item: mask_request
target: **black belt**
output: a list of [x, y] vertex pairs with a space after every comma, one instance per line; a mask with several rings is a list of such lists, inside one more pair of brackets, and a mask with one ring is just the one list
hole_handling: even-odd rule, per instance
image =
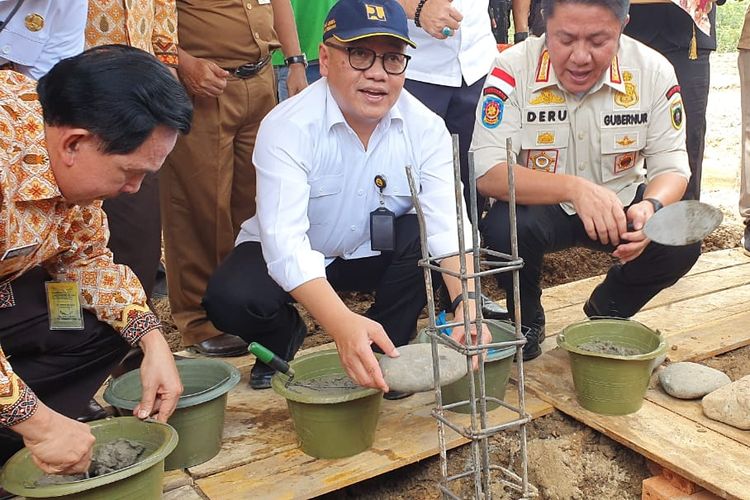
[[254, 63], [247, 63], [235, 68], [222, 68], [229, 72], [235, 77], [245, 79], [256, 75], [268, 64], [271, 59], [270, 55]]

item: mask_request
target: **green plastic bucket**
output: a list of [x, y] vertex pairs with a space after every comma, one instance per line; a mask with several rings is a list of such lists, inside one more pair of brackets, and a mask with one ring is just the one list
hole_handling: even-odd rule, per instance
[[383, 392], [376, 389], [359, 387], [352, 389], [318, 391], [294, 385], [321, 376], [345, 373], [337, 351], [333, 349], [307, 354], [289, 362], [295, 373], [294, 382], [286, 387], [287, 377], [278, 373], [272, 378], [272, 386], [275, 391], [286, 399], [302, 451], [311, 456], [318, 458], [340, 458], [355, 455], [371, 447], [374, 439]]
[[[569, 352], [571, 368], [577, 399], [581, 406], [593, 412], [608, 415], [624, 415], [638, 411], [642, 405], [650, 378], [652, 361], [666, 352], [667, 344], [664, 338], [658, 333], [638, 322], [629, 319], [608, 318], [588, 320], [573, 324], [563, 329], [557, 338], [558, 345]], [[581, 344], [592, 341], [607, 341], [620, 346], [634, 348], [643, 353], [635, 355], [621, 355], [592, 352], [578, 348]]]
[[0, 483], [4, 489], [13, 494], [30, 498], [49, 498], [87, 500], [115, 500], [161, 498], [165, 456], [177, 446], [178, 438], [176, 431], [168, 425], [153, 421], [144, 422], [134, 417], [118, 417], [96, 421], [89, 424], [96, 439], [95, 447], [122, 438], [130, 439], [143, 445], [145, 450], [139, 461], [131, 466], [115, 472], [88, 479], [62, 484], [35, 486], [36, 482], [45, 475], [33, 462], [29, 451], [25, 448], [14, 455], [7, 461], [0, 476]]
[[[169, 420], [169, 424], [176, 429], [180, 437], [179, 446], [166, 458], [165, 469], [170, 470], [185, 468], [197, 465], [210, 460], [220, 451], [224, 422], [227, 394], [240, 380], [240, 373], [234, 366], [219, 360], [209, 359], [184, 359], [175, 361], [184, 389], [175, 411]], [[140, 400], [142, 389], [139, 370], [133, 370], [110, 382], [104, 394], [104, 400], [122, 410], [132, 411]]]
[[[516, 350], [514, 346], [504, 348], [494, 349], [485, 357], [484, 369], [485, 373], [485, 395], [502, 401], [504, 398], [513, 360]], [[450, 409], [449, 411], [467, 414], [471, 412], [470, 400], [470, 375], [467, 374], [459, 380], [441, 388], [443, 406], [466, 400], [466, 403]], [[493, 320], [484, 320], [492, 335], [492, 342], [503, 342], [516, 340], [515, 333], [515, 328], [511, 323]], [[430, 338], [423, 328], [417, 338], [418, 342], [430, 343]], [[479, 382], [479, 374], [475, 371], [474, 378], [475, 394], [478, 398], [480, 393]], [[487, 410], [493, 410], [501, 405], [496, 402], [487, 400], [486, 405]]]

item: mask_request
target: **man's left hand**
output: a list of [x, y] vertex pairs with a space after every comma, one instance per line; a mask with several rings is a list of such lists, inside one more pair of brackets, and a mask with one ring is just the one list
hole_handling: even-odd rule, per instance
[[134, 408], [134, 414], [139, 418], [144, 419], [158, 412], [156, 419], [162, 422], [166, 422], [175, 409], [183, 388], [170, 348], [159, 329], [155, 329], [143, 336], [139, 342], [144, 352], [144, 358], [140, 368], [143, 391], [141, 402]]
[[621, 263], [629, 262], [639, 257], [650, 242], [642, 230], [648, 220], [654, 213], [654, 207], [649, 201], [642, 201], [634, 204], [627, 210], [626, 216], [629, 224], [634, 229], [620, 235], [622, 243], [618, 245], [612, 255], [620, 260]]
[[289, 97], [296, 95], [309, 85], [306, 78], [305, 68], [303, 64], [293, 64], [288, 67], [289, 71], [287, 79], [287, 89]]
[[[452, 328], [451, 337], [458, 342], [465, 345], [465, 329], [462, 325]], [[483, 323], [480, 344], [487, 344], [492, 342], [492, 336], [485, 322]], [[470, 345], [477, 345], [477, 337], [476, 324], [470, 325], [471, 333]], [[454, 316], [454, 321], [456, 322], [463, 321], [462, 305], [459, 305]], [[473, 356], [472, 361], [472, 365], [474, 370], [478, 369], [479, 361], [479, 356]], [[469, 307], [474, 308], [475, 306], [472, 301]]]

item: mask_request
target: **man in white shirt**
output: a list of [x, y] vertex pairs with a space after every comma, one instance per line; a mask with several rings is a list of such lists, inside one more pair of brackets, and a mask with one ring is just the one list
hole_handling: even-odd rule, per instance
[[[519, 252], [525, 263], [520, 273], [521, 321], [529, 330], [523, 356], [529, 360], [541, 354], [539, 344], [544, 338], [544, 312], [542, 308], [540, 280], [544, 253], [583, 245], [610, 252], [620, 262], [611, 267], [604, 282], [597, 287], [583, 308], [587, 316], [631, 317], [661, 290], [672, 285], [690, 269], [700, 254], [700, 243], [676, 248], [650, 243], [641, 230], [649, 218], [662, 206], [681, 200], [691, 174], [685, 147], [684, 111], [681, 93], [673, 68], [663, 56], [621, 33], [627, 18], [628, 0], [542, 0], [547, 30], [542, 38], [532, 38], [501, 53], [486, 80], [472, 144], [477, 165], [477, 190], [499, 201], [508, 199], [506, 138], [511, 138], [516, 161], [515, 172]], [[497, 201], [489, 211], [480, 226], [487, 246], [493, 250], [509, 252], [508, 203]], [[507, 277], [499, 277], [505, 291], [513, 289]]]
[[[360, 385], [388, 390], [370, 344], [374, 343], [388, 356], [398, 356], [395, 346], [406, 344], [415, 331], [416, 321], [426, 302], [423, 272], [416, 262], [421, 256], [418, 229], [404, 167], [410, 166], [420, 189], [419, 197], [425, 213], [428, 245], [431, 255], [442, 255], [459, 250], [453, 186], [451, 142], [442, 122], [413, 96], [402, 91], [407, 63], [406, 45], [410, 44], [405, 13], [396, 0], [340, 0], [328, 13], [320, 53], [321, 74], [325, 77], [271, 111], [261, 124], [253, 157], [258, 177], [257, 214], [243, 224], [235, 250], [213, 275], [203, 302], [209, 317], [218, 329], [263, 344], [285, 359], [291, 359], [304, 339], [306, 328], [292, 303], [300, 302], [334, 339], [346, 371]], [[337, 290], [375, 291], [375, 303], [363, 316], [348, 309], [336, 294]], [[251, 388], [268, 388], [273, 370], [257, 361], [251, 373]], [[463, 318], [458, 279], [445, 279], [459, 322]], [[441, 267], [458, 271], [458, 256], [441, 260]], [[460, 327], [452, 333], [459, 341], [464, 335]], [[470, 227], [464, 212], [466, 239]]]

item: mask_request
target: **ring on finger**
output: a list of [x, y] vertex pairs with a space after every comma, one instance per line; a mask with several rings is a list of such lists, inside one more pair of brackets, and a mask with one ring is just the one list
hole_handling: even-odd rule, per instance
[[444, 36], [449, 37], [453, 36], [454, 32], [454, 30], [447, 26], [445, 26], [442, 30], [441, 32]]

